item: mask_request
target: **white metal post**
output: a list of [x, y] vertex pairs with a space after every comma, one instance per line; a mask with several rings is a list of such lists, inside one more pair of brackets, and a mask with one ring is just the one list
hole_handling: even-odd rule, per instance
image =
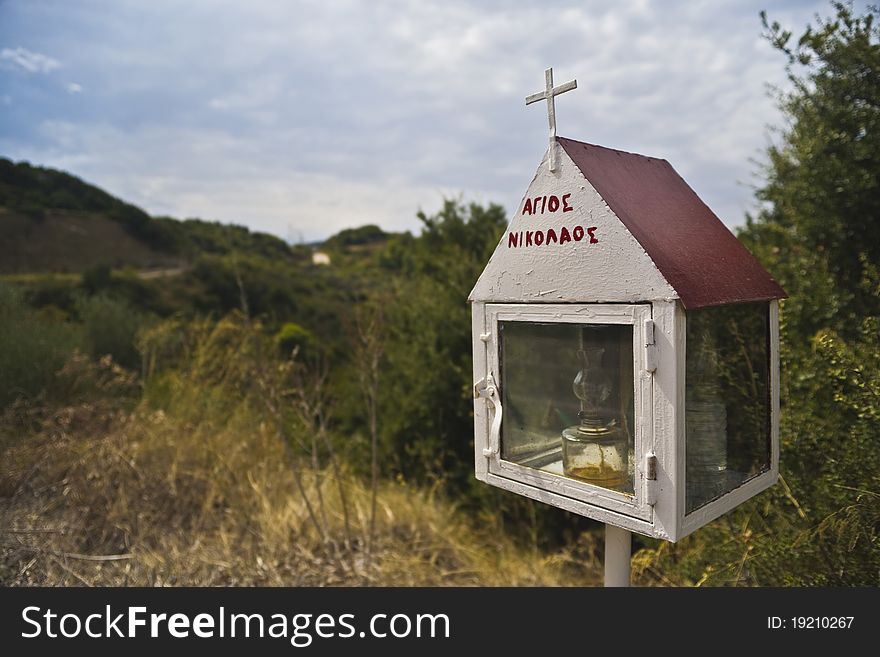
[[631, 532], [611, 525], [605, 524], [605, 531], [604, 587], [630, 587], [631, 551]]

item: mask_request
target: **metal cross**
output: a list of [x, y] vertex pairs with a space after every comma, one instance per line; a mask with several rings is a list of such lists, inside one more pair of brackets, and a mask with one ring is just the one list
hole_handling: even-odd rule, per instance
[[555, 171], [556, 166], [555, 155], [556, 125], [555, 102], [555, 96], [577, 88], [577, 81], [573, 80], [555, 87], [553, 85], [553, 72], [551, 67], [545, 70], [545, 90], [526, 97], [525, 102], [528, 105], [538, 101], [546, 99], [547, 104], [549, 127], [549, 171]]

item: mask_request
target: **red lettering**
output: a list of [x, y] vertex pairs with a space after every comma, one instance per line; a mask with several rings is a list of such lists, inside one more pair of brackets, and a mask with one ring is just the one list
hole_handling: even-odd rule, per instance
[[551, 213], [557, 211], [559, 207], [559, 198], [554, 195], [550, 195], [548, 202], [548, 208]]
[[508, 248], [518, 248], [556, 244], [562, 245], [572, 241], [579, 242], [588, 236], [590, 244], [596, 244], [600, 242], [596, 235], [597, 227], [574, 226], [570, 231], [568, 227], [562, 226], [557, 234], [557, 229], [551, 228], [544, 230], [509, 232], [507, 242]]
[[524, 206], [522, 212], [523, 215], [528, 214], [532, 215], [532, 208], [531, 199], [527, 198], [525, 201]]
[[547, 197], [545, 196], [543, 197], [542, 198], [542, 203], [541, 214], [543, 214], [545, 209]]
[[568, 205], [568, 199], [571, 195], [571, 193], [570, 193], [563, 195], [562, 199], [563, 207], [563, 212], [568, 212], [573, 210], [574, 208]]

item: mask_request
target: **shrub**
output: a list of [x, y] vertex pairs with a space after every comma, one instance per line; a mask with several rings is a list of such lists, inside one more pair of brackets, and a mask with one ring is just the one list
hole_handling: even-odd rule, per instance
[[0, 406], [5, 406], [17, 398], [36, 396], [48, 387], [56, 373], [75, 349], [82, 344], [82, 335], [78, 327], [67, 322], [59, 322], [49, 317], [35, 312], [25, 304], [20, 290], [12, 286], [0, 283]]
[[76, 311], [82, 322], [85, 336], [85, 343], [91, 355], [98, 357], [110, 354], [116, 362], [126, 367], [133, 368], [138, 366], [140, 361], [135, 341], [138, 330], [148, 321], [148, 317], [134, 309], [129, 303], [103, 294], [92, 296], [79, 296], [76, 301]]
[[315, 340], [313, 334], [298, 324], [291, 322], [285, 322], [275, 335], [274, 340], [279, 347], [282, 353], [290, 355], [295, 349], [298, 354], [304, 354], [314, 347]]

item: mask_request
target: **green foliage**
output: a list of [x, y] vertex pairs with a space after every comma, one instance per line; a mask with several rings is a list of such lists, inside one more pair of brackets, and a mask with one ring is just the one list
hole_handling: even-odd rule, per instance
[[135, 368], [139, 366], [140, 360], [135, 341], [138, 332], [147, 322], [147, 317], [127, 302], [104, 294], [98, 294], [93, 296], [79, 296], [75, 303], [76, 312], [82, 323], [88, 351], [95, 357], [111, 355], [115, 361], [126, 367]]
[[275, 341], [282, 353], [289, 354], [293, 352], [300, 354], [310, 351], [315, 346], [315, 338], [312, 333], [298, 324], [291, 322], [285, 322], [274, 336]]
[[200, 312], [222, 314], [246, 308], [250, 316], [263, 318], [266, 324], [278, 327], [286, 321], [294, 320], [315, 335], [321, 335], [325, 347], [331, 351], [342, 350], [343, 332], [340, 325], [347, 311], [349, 296], [356, 293], [359, 281], [355, 278], [347, 280], [337, 269], [323, 268], [312, 270], [306, 278], [301, 268], [291, 263], [247, 254], [243, 256], [202, 256], [186, 275], [185, 280], [191, 287], [189, 304]]
[[324, 242], [323, 247], [330, 248], [356, 246], [386, 241], [389, 237], [389, 234], [383, 231], [379, 226], [372, 224], [368, 224], [357, 228], [345, 229], [333, 236], [329, 238]]
[[34, 397], [50, 386], [57, 371], [61, 369], [65, 361], [81, 343], [81, 336], [77, 327], [50, 313], [37, 313], [25, 303], [21, 291], [12, 286], [0, 282], [0, 408], [20, 397]]
[[880, 585], [880, 375], [880, 215], [880, 40], [874, 8], [857, 17], [848, 4], [833, 3], [835, 16], [808, 29], [792, 46], [792, 34], [763, 17], [768, 40], [786, 55], [794, 91], [779, 98], [788, 123], [779, 143], [769, 149], [765, 183], [757, 197], [768, 205], [756, 218], [751, 218], [740, 237], [785, 287], [791, 297], [783, 303], [781, 315], [781, 484], [674, 546], [662, 545], [642, 552], [636, 560], [641, 571], [663, 581], [684, 584], [813, 585]]
[[191, 257], [201, 254], [228, 254], [241, 253], [273, 259], [286, 260], [291, 259], [291, 249], [282, 239], [266, 233], [254, 232], [243, 226], [206, 221], [198, 219], [188, 219], [183, 222], [168, 218], [159, 218], [154, 221], [173, 236], [173, 241], [181, 252]]
[[419, 481], [441, 477], [447, 479], [460, 491], [472, 476], [472, 419], [470, 310], [466, 298], [507, 224], [503, 209], [496, 205], [485, 208], [475, 204], [468, 206], [449, 200], [435, 216], [419, 215], [424, 227], [421, 235], [415, 238], [404, 238], [389, 245], [385, 265], [395, 273], [394, 301], [387, 306], [387, 340], [385, 364], [382, 374], [381, 418], [385, 452], [381, 461], [408, 478]]
[[26, 162], [15, 163], [6, 158], [0, 158], [0, 205], [13, 209], [18, 209], [28, 205], [44, 209], [50, 208], [124, 214], [123, 209], [128, 207], [132, 216], [140, 210], [113, 197], [102, 190], [66, 173], [48, 168], [32, 166]]
[[70, 279], [53, 275], [49, 275], [19, 286], [23, 298], [33, 309], [57, 308], [69, 315], [73, 313], [75, 297], [78, 292], [76, 276]]
[[109, 266], [105, 264], [97, 264], [87, 269], [82, 276], [82, 284], [84, 289], [90, 293], [94, 293], [109, 287], [111, 282], [111, 270]]
[[[866, 263], [880, 263], [880, 60], [880, 32], [876, 23], [877, 9], [869, 9], [864, 16], [854, 16], [850, 6], [834, 2], [835, 16], [807, 29], [793, 46], [790, 33], [764, 19], [767, 38], [788, 57], [788, 72], [794, 90], [778, 98], [790, 126], [778, 144], [769, 149], [765, 183], [757, 197], [769, 205], [749, 231], [771, 248], [769, 262], [790, 294], [800, 297], [797, 307], [788, 309], [789, 318], [805, 336], [827, 326], [845, 334], [859, 325], [859, 316], [880, 314], [880, 297], [860, 289]], [[817, 277], [821, 288], [814, 289]]]
[[[769, 180], [758, 196], [772, 205], [744, 232], [792, 297], [785, 303], [782, 323], [783, 423], [781, 428], [783, 471], [806, 516], [807, 529], [816, 530], [810, 541], [792, 554], [808, 557], [814, 552], [824, 558], [823, 564], [791, 563], [791, 569], [811, 582], [824, 577], [837, 583], [878, 583], [878, 572], [851, 567], [845, 575], [834, 576], [832, 560], [857, 561], [867, 567], [879, 556], [863, 542], [851, 558], [832, 532], [818, 531], [827, 518], [837, 517], [861, 495], [862, 504], [877, 504], [877, 499], [855, 491], [878, 491], [878, 427], [867, 408], [880, 408], [880, 400], [871, 391], [876, 383], [880, 298], [877, 271], [880, 260], [880, 39], [874, 8], [857, 17], [848, 5], [833, 3], [835, 16], [807, 30], [792, 48], [789, 34], [772, 24], [767, 36], [789, 58], [789, 72], [796, 89], [780, 100], [791, 124], [780, 145], [769, 150]], [[810, 566], [820, 569], [814, 576], [807, 572]], [[813, 552], [804, 546], [818, 544]]]

